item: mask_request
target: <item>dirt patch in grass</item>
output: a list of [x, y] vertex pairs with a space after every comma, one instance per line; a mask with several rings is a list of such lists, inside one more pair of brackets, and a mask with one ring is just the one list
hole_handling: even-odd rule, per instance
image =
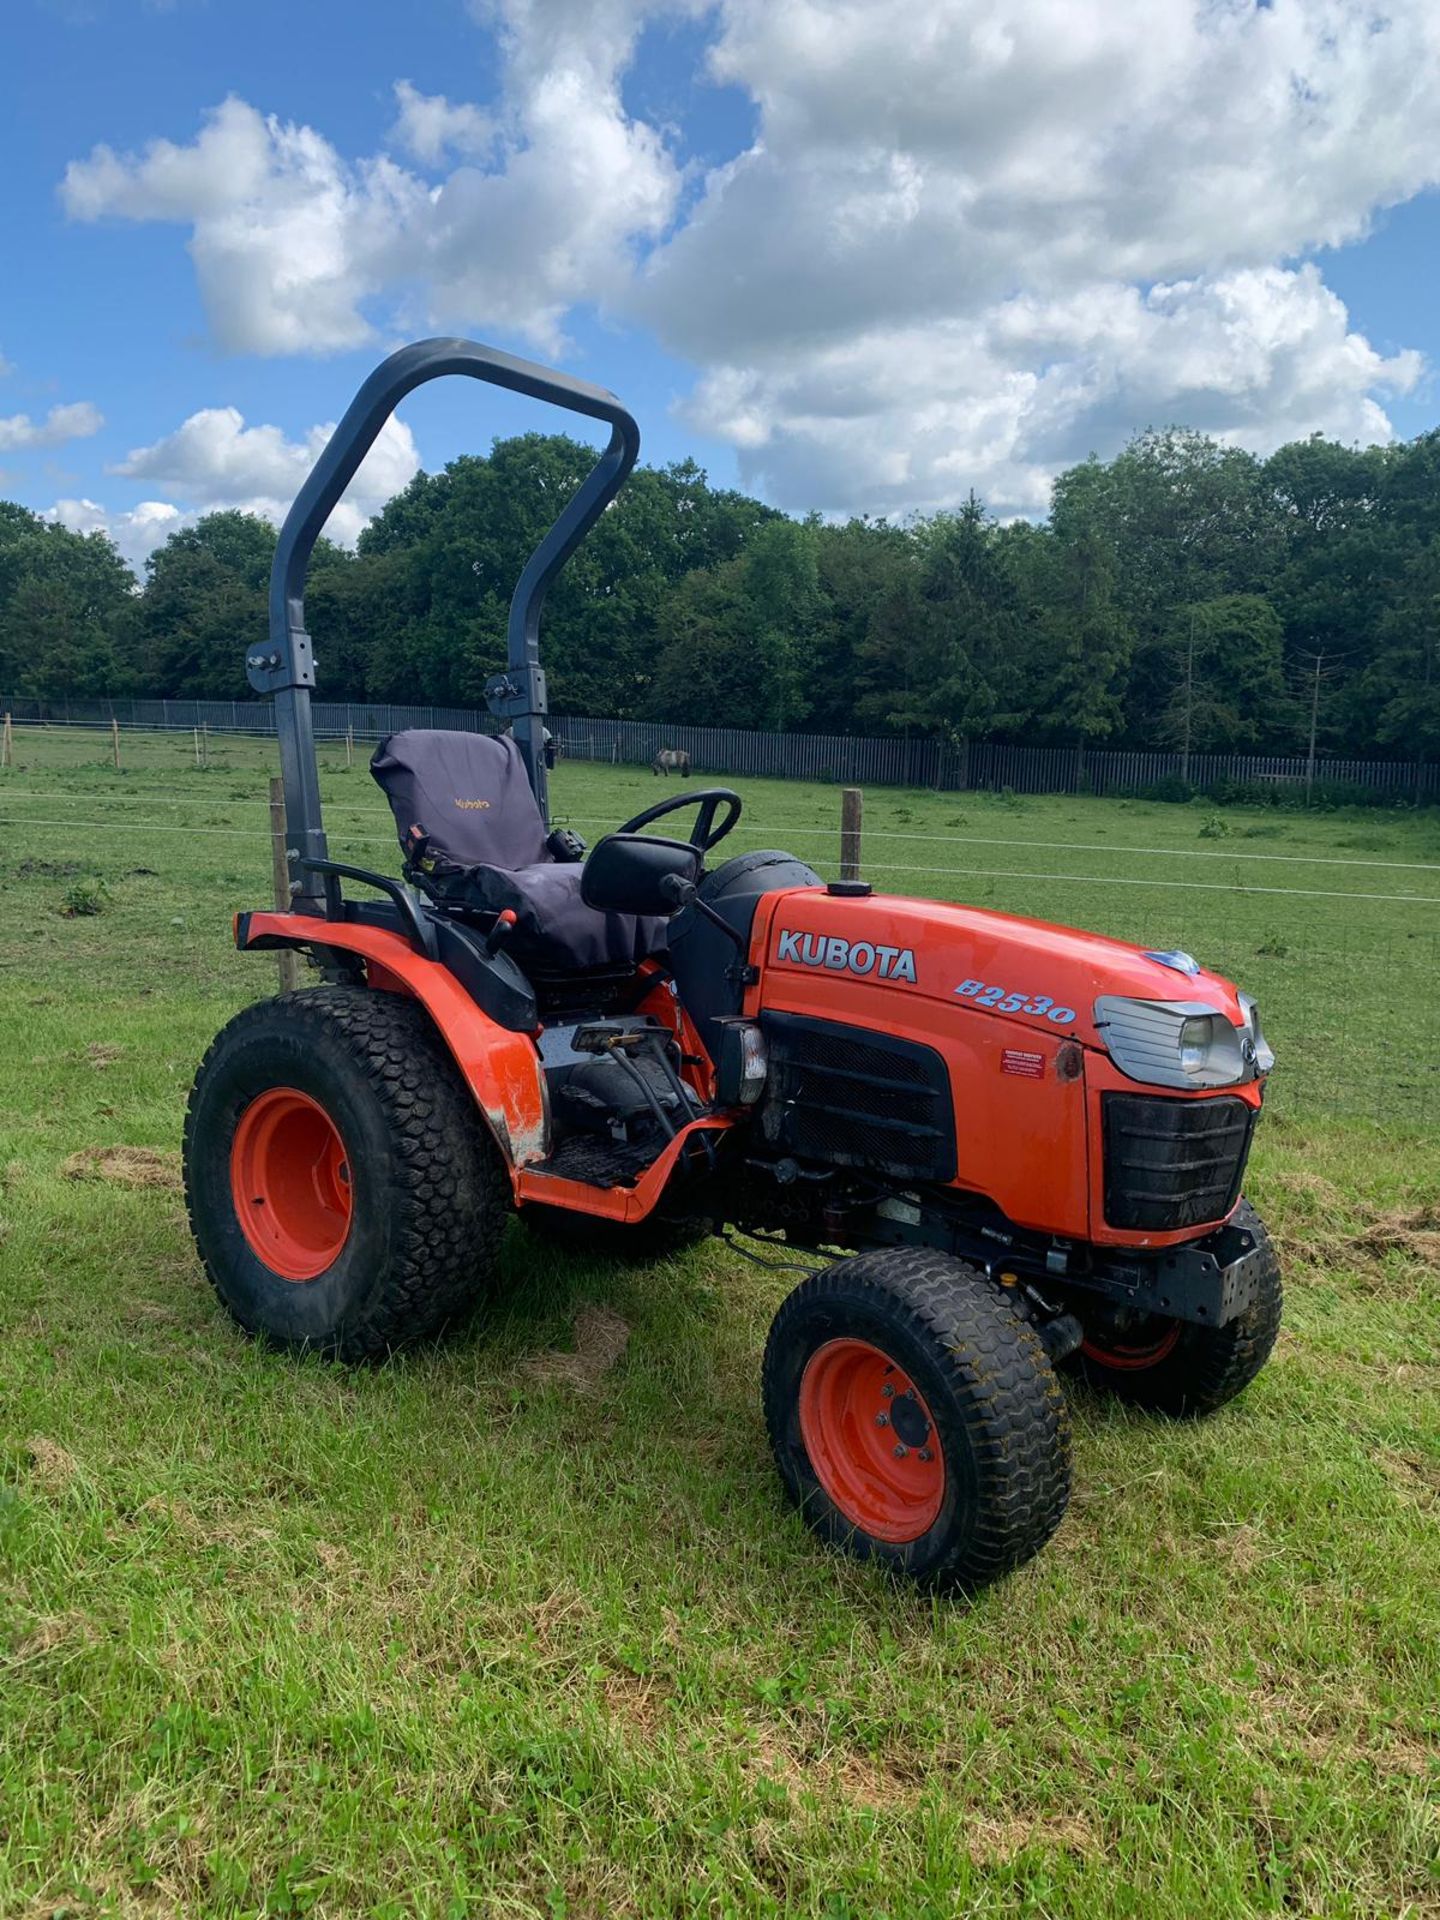
[[91, 1042], [86, 1045], [85, 1053], [88, 1064], [97, 1069], [106, 1068], [122, 1057], [124, 1051], [120, 1046], [108, 1043]]
[[137, 1188], [161, 1188], [175, 1190], [182, 1186], [179, 1152], [127, 1146], [85, 1148], [70, 1156], [61, 1169], [65, 1177], [74, 1180], [100, 1180]]
[[30, 1459], [34, 1482], [48, 1492], [61, 1493], [68, 1487], [78, 1471], [77, 1464], [72, 1454], [57, 1443], [44, 1436], [36, 1435], [30, 1437], [25, 1443]]
[[943, 1765], [920, 1766], [909, 1753], [888, 1754], [829, 1746], [806, 1751], [791, 1744], [791, 1733], [780, 1736], [762, 1732], [755, 1759], [758, 1769], [789, 1793], [824, 1804], [840, 1802], [861, 1811], [899, 1813], [914, 1807], [928, 1783], [945, 1779]]
[[1355, 1239], [1355, 1245], [1378, 1259], [1395, 1251], [1430, 1268], [1440, 1270], [1440, 1206], [1433, 1206], [1375, 1213], [1371, 1221]]
[[628, 1345], [630, 1330], [628, 1324], [612, 1309], [599, 1305], [587, 1305], [575, 1316], [574, 1351], [551, 1350], [533, 1357], [522, 1370], [529, 1379], [544, 1384], [560, 1383], [582, 1392], [593, 1392], [623, 1357]]
[[1272, 1176], [1272, 1181], [1288, 1201], [1273, 1230], [1286, 1258], [1317, 1268], [1375, 1266], [1393, 1254], [1433, 1271], [1440, 1271], [1440, 1205], [1382, 1208], [1342, 1192], [1324, 1176], [1308, 1170], [1289, 1170]]
[[626, 1671], [612, 1670], [606, 1673], [600, 1685], [607, 1712], [630, 1732], [638, 1735], [647, 1743], [653, 1740], [661, 1726], [668, 1697], [668, 1689], [653, 1676], [643, 1677]]
[[1376, 1457], [1385, 1473], [1402, 1497], [1428, 1508], [1440, 1508], [1440, 1462], [1421, 1455], [1382, 1447], [1376, 1450]]
[[197, 1512], [186, 1501], [157, 1493], [140, 1504], [139, 1513], [168, 1525], [182, 1539], [198, 1547], [227, 1549], [241, 1554], [253, 1554], [257, 1548], [275, 1542], [279, 1536], [276, 1529], [255, 1523], [247, 1510], [235, 1516], [221, 1515], [203, 1516]]
[[347, 1546], [320, 1539], [315, 1542], [316, 1559], [327, 1574], [337, 1578], [352, 1579], [359, 1573], [359, 1564]]
[[1068, 1853], [1078, 1858], [1090, 1857], [1097, 1852], [1099, 1844], [1093, 1831], [1078, 1815], [1031, 1818], [1020, 1814], [1000, 1817], [981, 1816], [968, 1826], [966, 1836], [967, 1849], [977, 1865], [992, 1866], [1007, 1865], [1025, 1851], [1037, 1848]]
[[96, 1637], [93, 1626], [81, 1613], [72, 1612], [63, 1615], [35, 1617], [14, 1644], [11, 1657], [19, 1662], [39, 1657], [62, 1646], [92, 1644]]
[[161, 1325], [182, 1325], [182, 1315], [172, 1307], [152, 1300], [139, 1300], [129, 1303], [123, 1310], [123, 1317], [128, 1322]]

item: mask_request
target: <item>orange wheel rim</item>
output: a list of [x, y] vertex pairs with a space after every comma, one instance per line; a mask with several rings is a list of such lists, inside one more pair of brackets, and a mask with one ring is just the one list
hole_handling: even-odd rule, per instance
[[353, 1202], [349, 1159], [341, 1136], [331, 1117], [317, 1101], [296, 1089], [273, 1088], [255, 1098], [240, 1116], [231, 1150], [231, 1187], [237, 1218], [248, 1245], [265, 1266], [282, 1278], [297, 1282], [312, 1280], [331, 1267], [345, 1245], [351, 1225]]
[[1128, 1343], [1118, 1342], [1109, 1346], [1087, 1338], [1082, 1341], [1080, 1351], [1085, 1357], [1106, 1368], [1125, 1371], [1140, 1371], [1157, 1365], [1172, 1352], [1180, 1338], [1181, 1323], [1173, 1320], [1149, 1340], [1142, 1339]]
[[896, 1545], [918, 1539], [934, 1525], [943, 1503], [946, 1481], [944, 1460], [928, 1405], [905, 1372], [880, 1348], [867, 1341], [847, 1337], [828, 1340], [813, 1353], [800, 1380], [798, 1411], [802, 1441], [821, 1486], [845, 1519], [871, 1537]]

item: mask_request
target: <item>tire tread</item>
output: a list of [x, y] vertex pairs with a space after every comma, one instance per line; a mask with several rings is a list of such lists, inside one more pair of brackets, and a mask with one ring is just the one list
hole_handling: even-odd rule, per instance
[[274, 1031], [277, 1023], [303, 1044], [337, 1043], [350, 1066], [367, 1084], [387, 1118], [403, 1183], [394, 1253], [386, 1279], [361, 1315], [346, 1320], [320, 1349], [345, 1361], [379, 1361], [400, 1347], [439, 1333], [472, 1306], [479, 1280], [493, 1271], [511, 1204], [510, 1186], [502, 1162], [444, 1043], [417, 1002], [369, 988], [322, 986], [272, 998], [243, 1010], [215, 1037], [198, 1071], [187, 1108], [183, 1149], [187, 1210], [208, 1278], [227, 1309], [252, 1333], [268, 1332], [241, 1319], [203, 1247], [188, 1171], [201, 1144], [195, 1134], [204, 1078], [224, 1051], [254, 1031]]
[[764, 1358], [764, 1394], [776, 1463], [793, 1495], [782, 1438], [779, 1370], [784, 1349], [817, 1302], [842, 1303], [858, 1289], [901, 1318], [924, 1343], [952, 1386], [975, 1455], [979, 1492], [976, 1525], [922, 1575], [929, 1584], [975, 1588], [1002, 1577], [1036, 1554], [1056, 1531], [1067, 1507], [1070, 1487], [1070, 1426], [1067, 1399], [1038, 1337], [985, 1276], [949, 1255], [922, 1249], [893, 1249], [860, 1254], [813, 1276], [792, 1292], [776, 1315]]
[[1152, 1411], [1178, 1418], [1205, 1418], [1238, 1396], [1263, 1369], [1277, 1341], [1283, 1312], [1283, 1284], [1279, 1260], [1263, 1222], [1250, 1202], [1242, 1200], [1232, 1220], [1254, 1235], [1264, 1257], [1258, 1294], [1245, 1313], [1221, 1327], [1186, 1326], [1174, 1351], [1155, 1366], [1125, 1373], [1082, 1355], [1080, 1368], [1090, 1385]]

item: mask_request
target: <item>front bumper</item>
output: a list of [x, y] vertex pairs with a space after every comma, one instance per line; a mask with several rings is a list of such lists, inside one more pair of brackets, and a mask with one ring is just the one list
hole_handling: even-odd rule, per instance
[[1201, 1325], [1222, 1326], [1244, 1314], [1256, 1298], [1266, 1256], [1254, 1232], [1229, 1222], [1200, 1241], [1134, 1256], [1098, 1255], [1089, 1273], [1071, 1276], [1085, 1290], [1141, 1313], [1164, 1315]]

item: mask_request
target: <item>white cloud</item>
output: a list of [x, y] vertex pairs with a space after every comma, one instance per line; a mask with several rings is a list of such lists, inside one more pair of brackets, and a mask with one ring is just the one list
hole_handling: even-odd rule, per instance
[[191, 228], [190, 248], [211, 327], [222, 348], [263, 354], [352, 348], [375, 337], [371, 309], [386, 295], [418, 306], [404, 323], [505, 329], [557, 351], [565, 312], [578, 301], [615, 295], [628, 277], [631, 247], [661, 234], [677, 200], [681, 177], [658, 132], [626, 115], [619, 85], [638, 27], [639, 9], [620, 4], [582, 5], [573, 0], [510, 0], [502, 19], [508, 93], [491, 140], [483, 137], [490, 119], [479, 107], [421, 95], [401, 82], [399, 136], [431, 167], [447, 148], [472, 157], [436, 186], [383, 155], [350, 163], [314, 128], [287, 123], [233, 97], [211, 112], [190, 145], [154, 140], [139, 153], [122, 155], [103, 145], [67, 168], [60, 193], [71, 217], [175, 221]]
[[946, 318], [1024, 289], [1047, 293], [1107, 279], [1148, 283], [1259, 265], [1358, 235], [1375, 209], [1440, 178], [1440, 13], [1426, 0], [1394, 0], [1383, 20], [1352, 0], [1123, 0], [727, 0], [711, 65], [718, 78], [746, 87], [763, 111], [760, 141], [712, 180], [695, 216], [652, 265], [649, 309], [695, 352], [733, 354], [848, 331], [905, 308], [911, 318]]
[[0, 420], [0, 452], [54, 447], [76, 439], [93, 436], [104, 426], [104, 417], [89, 401], [53, 406], [42, 421], [34, 421], [24, 412]]
[[[239, 508], [279, 523], [333, 431], [333, 423], [312, 427], [301, 442], [289, 440], [280, 428], [266, 424], [248, 428], [237, 408], [204, 409], [188, 417], [177, 430], [149, 446], [134, 450], [111, 470], [118, 475], [146, 482], [174, 495], [191, 515], [221, 508]], [[420, 457], [408, 425], [393, 416], [384, 427], [327, 525], [330, 537], [352, 546], [366, 522], [419, 471]]]
[[394, 83], [398, 112], [390, 137], [422, 165], [437, 170], [449, 153], [482, 157], [493, 147], [497, 130], [490, 116], [472, 104], [454, 104], [442, 95], [424, 95], [406, 79]]
[[1311, 265], [1298, 270], [1270, 268], [1140, 290], [1106, 282], [1052, 301], [1020, 295], [971, 318], [870, 328], [796, 358], [776, 357], [762, 367], [722, 366], [702, 378], [690, 406], [698, 425], [736, 445], [744, 477], [784, 503], [836, 513], [897, 513], [952, 504], [974, 485], [999, 512], [1043, 513], [1053, 472], [1095, 450], [1112, 451], [1138, 427], [1179, 422], [1259, 452], [1318, 429], [1343, 441], [1387, 440], [1391, 429], [1376, 394], [1411, 390], [1423, 366], [1414, 352], [1386, 358], [1349, 328], [1345, 308]]
[[14, 366], [12, 362], [8, 361], [2, 352], [0, 352], [0, 377], [4, 377], [14, 371]]
[[212, 112], [191, 146], [155, 140], [138, 156], [122, 156], [103, 146], [67, 168], [61, 194], [71, 217], [177, 221], [192, 226], [190, 248], [203, 300], [218, 343], [229, 350], [273, 353], [350, 348], [367, 343], [373, 331], [360, 309], [372, 255], [388, 246], [410, 203], [425, 200], [423, 187], [382, 158], [350, 169], [318, 134], [262, 115], [233, 97]]
[[138, 576], [142, 571], [145, 558], [168, 535], [197, 518], [166, 502], [146, 501], [129, 510], [110, 512], [98, 503], [87, 498], [58, 500], [43, 516], [77, 533], [103, 532], [108, 534], [127, 563]]
[[711, 62], [715, 77], [747, 87], [762, 111], [755, 146], [711, 176], [692, 218], [649, 259], [633, 306], [672, 350], [702, 367], [692, 416], [739, 447], [743, 472], [785, 506], [900, 510], [952, 502], [974, 483], [1006, 511], [1042, 509], [1051, 473], [1093, 449], [1108, 454], [1139, 426], [1182, 420], [1259, 449], [1312, 429], [1365, 440], [1390, 437], [1381, 395], [1413, 388], [1422, 371], [1418, 355], [1384, 356], [1350, 328], [1344, 306], [1296, 256], [1361, 235], [1374, 212], [1440, 178], [1440, 13], [1425, 0], [1396, 0], [1382, 19], [1348, 0], [1104, 0], [726, 0]]
[[[275, 425], [247, 427], [238, 409], [227, 407], [199, 410], [157, 443], [134, 450], [108, 471], [117, 476], [143, 481], [173, 498], [145, 500], [132, 509], [112, 510], [87, 497], [56, 500], [46, 516], [77, 532], [105, 531], [138, 575], [148, 554], [172, 533], [213, 511], [238, 508], [279, 524], [333, 430], [333, 423], [312, 427], [302, 440], [292, 441]], [[327, 536], [352, 548], [366, 524], [420, 469], [420, 457], [408, 425], [391, 417], [326, 525]]]
[[[502, 93], [493, 110], [397, 84], [395, 140], [425, 172], [383, 156], [346, 160], [322, 134], [228, 100], [186, 145], [157, 141], [132, 156], [101, 147], [68, 169], [63, 195], [74, 218], [170, 219], [185, 225], [214, 336], [234, 351], [328, 351], [399, 326], [510, 330], [558, 353], [568, 310], [584, 302], [653, 331], [699, 371], [691, 417], [737, 446], [746, 477], [788, 508], [921, 507], [956, 501], [973, 482], [1005, 510], [1035, 510], [1056, 467], [1152, 423], [1187, 421], [1257, 449], [1317, 428], [1348, 439], [1387, 437], [1386, 395], [1412, 390], [1422, 370], [1415, 354], [1383, 354], [1353, 328], [1313, 257], [1364, 234], [1378, 211], [1440, 182], [1440, 7], [1423, 0], [1169, 0], [718, 0], [707, 12], [697, 0], [470, 0], [502, 48]], [[711, 20], [710, 77], [748, 92], [759, 117], [755, 144], [699, 182], [692, 204], [662, 131], [627, 113], [620, 88], [645, 19], [669, 6]]]

